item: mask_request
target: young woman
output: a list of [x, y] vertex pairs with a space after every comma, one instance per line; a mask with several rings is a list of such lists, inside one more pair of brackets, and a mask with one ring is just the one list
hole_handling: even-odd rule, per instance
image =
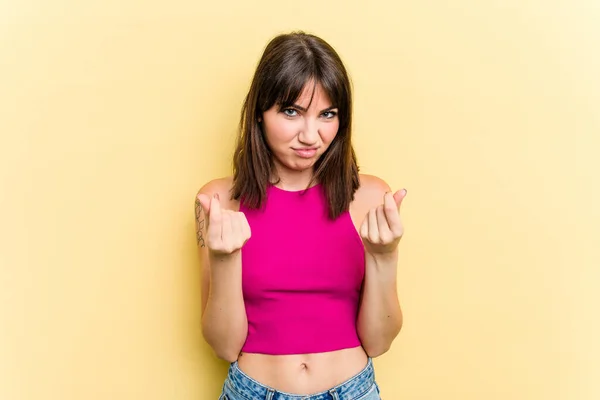
[[398, 209], [407, 191], [392, 192], [384, 181], [374, 176], [360, 174], [351, 141], [352, 100], [350, 83], [345, 67], [334, 49], [319, 37], [300, 32], [277, 36], [267, 46], [257, 68], [243, 107], [232, 176], [213, 180], [201, 188], [196, 199], [197, 236], [202, 268], [202, 329], [204, 337], [219, 357], [231, 363], [220, 399], [235, 400], [327, 400], [380, 400], [371, 359], [387, 351], [402, 326], [402, 315], [396, 291], [398, 245], [403, 231]]

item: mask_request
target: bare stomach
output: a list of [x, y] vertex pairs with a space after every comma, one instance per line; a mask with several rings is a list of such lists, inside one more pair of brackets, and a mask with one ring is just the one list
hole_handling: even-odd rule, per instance
[[295, 394], [311, 394], [321, 392], [340, 384], [356, 375], [367, 365], [368, 358], [362, 346], [357, 348], [346, 349], [323, 353], [292, 355], [271, 355], [252, 353], [242, 353], [238, 359], [238, 366], [242, 372], [264, 385], [271, 387], [279, 391]]

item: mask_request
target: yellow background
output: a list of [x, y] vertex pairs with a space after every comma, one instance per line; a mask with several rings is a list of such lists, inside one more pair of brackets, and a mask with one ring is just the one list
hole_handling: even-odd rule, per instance
[[277, 33], [300, 28], [324, 37], [340, 52], [352, 75], [355, 89], [355, 144], [363, 172], [380, 175], [394, 188], [409, 188], [403, 211], [406, 230], [399, 269], [399, 287], [406, 323], [391, 351], [375, 361], [384, 399], [505, 400], [600, 399], [599, 258], [598, 250], [600, 145], [600, 3], [595, 0], [551, 1], [504, 0], [326, 2], [146, 0], [72, 1], [3, 0], [0, 4], [0, 398], [4, 400], [216, 399], [227, 365], [215, 359], [199, 335], [199, 277], [193, 220], [193, 194], [207, 180], [230, 173], [230, 159], [240, 107], [257, 61], [267, 41]]

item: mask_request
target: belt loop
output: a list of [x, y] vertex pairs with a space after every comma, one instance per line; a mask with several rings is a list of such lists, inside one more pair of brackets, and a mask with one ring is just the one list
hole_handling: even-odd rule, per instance
[[275, 390], [271, 388], [267, 388], [267, 394], [265, 400], [272, 400], [274, 396]]
[[332, 389], [330, 390], [329, 391], [329, 392], [333, 400], [338, 400], [340, 399], [336, 389]]

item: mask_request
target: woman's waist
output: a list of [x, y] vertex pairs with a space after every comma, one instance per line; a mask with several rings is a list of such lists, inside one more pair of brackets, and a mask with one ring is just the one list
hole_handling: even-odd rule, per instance
[[273, 355], [254, 353], [242, 353], [237, 362], [237, 366], [242, 373], [264, 385], [279, 391], [295, 394], [309, 394], [327, 390], [341, 384], [364, 370], [368, 362], [368, 357], [361, 346], [351, 348], [320, 353], [283, 355]]

